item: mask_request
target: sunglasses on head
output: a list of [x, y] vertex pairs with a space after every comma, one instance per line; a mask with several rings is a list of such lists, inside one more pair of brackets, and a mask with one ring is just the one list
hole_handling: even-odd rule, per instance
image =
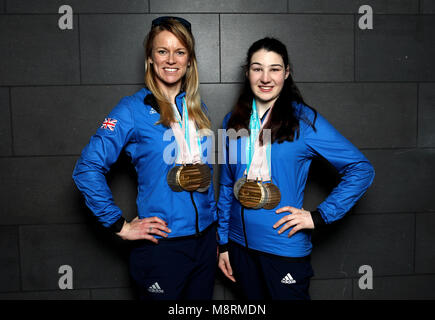
[[169, 16], [163, 16], [158, 18], [157, 18], [152, 21], [152, 25], [151, 28], [153, 28], [161, 25], [171, 20], [175, 20], [179, 22], [191, 33], [191, 23], [184, 19], [179, 17]]

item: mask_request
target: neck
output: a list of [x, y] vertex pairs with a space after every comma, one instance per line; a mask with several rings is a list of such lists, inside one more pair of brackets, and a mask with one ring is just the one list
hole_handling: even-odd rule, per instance
[[171, 103], [175, 103], [175, 99], [176, 97], [179, 93], [181, 89], [181, 81], [173, 85], [169, 85], [162, 83], [160, 83], [160, 87], [163, 93]]
[[260, 101], [256, 99], [255, 101], [256, 101], [257, 110], [259, 118], [261, 119], [267, 110], [274, 104], [275, 100], [271, 102], [267, 102]]

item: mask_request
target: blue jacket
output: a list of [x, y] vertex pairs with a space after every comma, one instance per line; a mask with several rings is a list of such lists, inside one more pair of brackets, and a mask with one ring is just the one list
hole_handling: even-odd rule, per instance
[[[304, 195], [304, 191], [311, 162], [314, 157], [320, 156], [326, 159], [343, 175], [341, 181], [317, 208], [321, 216], [326, 223], [330, 223], [343, 217], [366, 191], [374, 179], [374, 168], [362, 153], [336, 130], [325, 118], [318, 114], [315, 123], [315, 131], [308, 123], [314, 121], [314, 112], [305, 105], [294, 103], [295, 113], [300, 120], [300, 136], [292, 142], [273, 143], [271, 149], [271, 166], [273, 183], [279, 187], [281, 194], [281, 200], [277, 207], [271, 210], [242, 208], [239, 202], [233, 195], [233, 184], [243, 175], [247, 164], [241, 164], [246, 142], [246, 137], [235, 139], [224, 139], [227, 163], [220, 166], [220, 190], [218, 204], [219, 225], [218, 226], [219, 244], [224, 245], [230, 240], [253, 249], [264, 252], [287, 257], [301, 257], [309, 255], [312, 249], [311, 238], [311, 232], [307, 230], [301, 230], [289, 238], [288, 234], [291, 229], [279, 235], [277, 231], [281, 228], [274, 229], [273, 225], [281, 218], [290, 213], [286, 212], [279, 214], [275, 213], [276, 209], [286, 206], [302, 208]], [[223, 128], [226, 129], [230, 114], [223, 120]]]
[[[91, 138], [89, 143], [84, 149], [74, 169], [73, 178], [79, 190], [83, 193], [87, 205], [98, 219], [105, 227], [109, 227], [121, 218], [123, 212], [114, 202], [111, 191], [107, 185], [105, 174], [109, 171], [112, 164], [116, 162], [121, 151], [125, 150], [136, 170], [138, 179], [137, 208], [138, 218], [143, 218], [156, 216], [167, 222], [170, 229], [169, 238], [192, 235], [202, 231], [217, 219], [213, 185], [211, 184], [207, 192], [173, 192], [168, 185], [166, 178], [168, 171], [174, 166], [176, 143], [171, 129], [156, 123], [160, 118], [159, 111], [143, 101], [151, 92], [144, 88], [132, 95], [122, 98], [118, 104], [110, 113], [103, 124]], [[208, 145], [213, 140], [204, 136], [201, 141], [203, 155], [210, 149]], [[182, 99], [185, 95], [184, 91], [176, 97], [176, 105], [182, 115]], [[164, 155], [172, 159], [171, 164], [164, 159]], [[203, 159], [208, 160], [205, 155]]]

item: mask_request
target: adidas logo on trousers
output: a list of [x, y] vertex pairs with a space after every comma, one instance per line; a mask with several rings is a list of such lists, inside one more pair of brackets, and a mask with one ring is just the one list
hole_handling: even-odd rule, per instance
[[292, 284], [297, 282], [292, 278], [292, 277], [289, 272], [281, 281], [281, 283], [288, 284]]
[[152, 293], [164, 293], [164, 291], [162, 290], [157, 282], [156, 282], [148, 288], [148, 291]]

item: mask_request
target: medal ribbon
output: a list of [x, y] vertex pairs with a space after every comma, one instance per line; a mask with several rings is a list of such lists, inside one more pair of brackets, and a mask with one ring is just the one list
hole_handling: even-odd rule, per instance
[[[174, 112], [177, 122], [172, 122], [171, 125], [177, 143], [178, 151], [176, 162], [178, 164], [193, 164], [201, 162], [201, 143], [200, 138], [196, 129], [196, 125], [193, 120], [189, 119], [187, 105], [184, 97], [183, 100], [183, 114], [181, 120], [177, 107], [173, 105]], [[196, 139], [197, 143], [191, 143], [191, 141], [195, 141]]]
[[272, 111], [272, 106], [269, 110], [262, 124], [259, 117], [256, 105], [255, 99], [253, 99], [249, 128], [250, 128], [250, 135], [247, 141], [246, 152], [247, 166], [246, 173], [249, 180], [271, 181], [271, 147], [270, 140], [265, 139], [266, 135], [263, 135], [263, 145], [260, 145], [259, 134], [262, 131], [270, 116]]

